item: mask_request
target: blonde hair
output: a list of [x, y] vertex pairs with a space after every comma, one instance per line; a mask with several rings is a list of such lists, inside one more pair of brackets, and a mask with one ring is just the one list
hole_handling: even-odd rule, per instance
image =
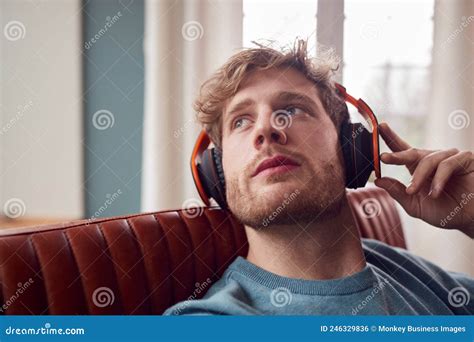
[[341, 123], [349, 120], [349, 114], [344, 101], [338, 94], [334, 85], [334, 77], [339, 65], [339, 58], [330, 50], [318, 51], [318, 58], [312, 58], [308, 57], [307, 40], [296, 39], [292, 48], [288, 50], [278, 50], [253, 42], [259, 47], [245, 49], [235, 54], [206, 81], [202, 84], [199, 94], [194, 103], [197, 119], [217, 147], [221, 148], [222, 130], [222, 118], [225, 102], [236, 94], [241, 83], [250, 73], [256, 70], [265, 70], [271, 68], [292, 67], [302, 73], [306, 78], [314, 83], [318, 90], [322, 104], [332, 120], [339, 133]]

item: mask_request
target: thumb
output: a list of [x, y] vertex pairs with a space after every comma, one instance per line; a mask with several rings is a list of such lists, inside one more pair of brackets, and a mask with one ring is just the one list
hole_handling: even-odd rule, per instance
[[412, 196], [406, 193], [406, 187], [402, 183], [395, 179], [388, 177], [383, 177], [381, 178], [375, 179], [374, 184], [379, 187], [382, 188], [388, 192], [390, 196], [394, 198], [408, 213], [412, 212], [413, 198]]

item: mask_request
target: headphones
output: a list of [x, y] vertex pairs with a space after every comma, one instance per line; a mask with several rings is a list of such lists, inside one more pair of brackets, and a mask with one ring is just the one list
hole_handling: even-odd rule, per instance
[[[340, 141], [345, 167], [347, 188], [354, 188], [364, 187], [373, 170], [377, 178], [381, 177], [378, 124], [375, 115], [369, 106], [361, 99], [357, 100], [346, 92], [346, 90], [342, 85], [335, 83], [336, 90], [345, 101], [356, 107], [358, 111], [371, 126], [373, 132], [369, 132], [361, 123], [343, 122], [340, 129]], [[204, 129], [197, 139], [191, 157], [191, 170], [194, 182], [201, 198], [206, 205], [210, 206], [210, 198], [214, 199], [222, 209], [228, 209], [226, 198], [226, 187], [222, 163], [222, 156], [219, 148], [208, 148], [211, 141]]]

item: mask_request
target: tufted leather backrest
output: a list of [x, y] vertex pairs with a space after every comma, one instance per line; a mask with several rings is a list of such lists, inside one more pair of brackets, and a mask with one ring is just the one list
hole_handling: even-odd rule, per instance
[[[0, 269], [1, 302], [0, 314], [160, 314], [168, 307], [181, 300], [200, 298], [238, 255], [246, 256], [248, 246], [243, 226], [231, 215], [217, 208], [197, 208], [190, 210], [173, 210], [100, 219], [75, 221], [67, 223], [45, 226], [0, 230]], [[397, 211], [393, 201], [384, 190], [377, 188], [364, 188], [348, 192], [348, 198], [363, 237], [371, 237], [392, 245], [405, 248], [404, 236]]]

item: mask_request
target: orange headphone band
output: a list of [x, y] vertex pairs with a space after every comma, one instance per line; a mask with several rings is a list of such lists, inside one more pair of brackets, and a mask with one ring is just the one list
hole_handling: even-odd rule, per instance
[[208, 207], [210, 202], [200, 178], [199, 173], [197, 161], [198, 158], [209, 145], [211, 141], [209, 137], [206, 132], [202, 130], [198, 137], [193, 150], [191, 158], [191, 170], [194, 182], [201, 198]]
[[357, 108], [358, 112], [363, 116], [366, 121], [370, 121], [372, 128], [372, 143], [373, 149], [374, 169], [376, 177], [379, 178], [381, 177], [380, 163], [379, 156], [379, 144], [378, 123], [377, 119], [375, 115], [369, 106], [361, 99], [356, 100], [354, 97], [347, 93], [345, 87], [335, 82], [336, 87], [341, 94], [345, 100]]

